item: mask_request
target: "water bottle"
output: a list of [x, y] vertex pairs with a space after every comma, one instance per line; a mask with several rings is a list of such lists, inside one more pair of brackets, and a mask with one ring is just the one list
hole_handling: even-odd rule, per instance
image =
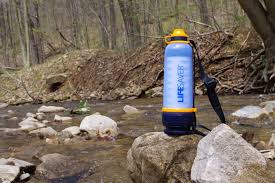
[[196, 120], [195, 116], [196, 108], [194, 108], [194, 73], [193, 52], [193, 48], [189, 45], [188, 36], [183, 29], [175, 29], [171, 35], [165, 37], [166, 44], [168, 44], [165, 49], [164, 66], [164, 86], [163, 99], [162, 118], [163, 124], [165, 127], [165, 133], [169, 135], [183, 135], [192, 133], [192, 129], [196, 124]]

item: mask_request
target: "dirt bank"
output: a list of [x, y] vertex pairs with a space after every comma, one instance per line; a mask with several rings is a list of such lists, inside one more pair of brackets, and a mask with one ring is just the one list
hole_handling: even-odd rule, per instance
[[[165, 45], [161, 41], [148, 44], [141, 48], [130, 54], [122, 54], [114, 51], [106, 50], [78, 50], [62, 55], [55, 56], [43, 64], [18, 71], [14, 71], [6, 72], [0, 76], [1, 87], [0, 88], [0, 100], [12, 103], [24, 102], [33, 100], [47, 102], [45, 101], [89, 98], [94, 97], [98, 99], [111, 100], [144, 96], [146, 91], [157, 86], [162, 86], [163, 80], [163, 53]], [[198, 34], [192, 37], [198, 44], [201, 57], [208, 73], [219, 81], [218, 90], [219, 94], [234, 94], [263, 93], [274, 92], [274, 78], [267, 82], [266, 81], [268, 74], [264, 72], [264, 50], [260, 40], [254, 31], [239, 31], [233, 33], [215, 32], [204, 34]], [[53, 88], [47, 83], [47, 78], [57, 74], [64, 74], [66, 80]], [[196, 93], [203, 93], [204, 91], [202, 84], [196, 75], [197, 80], [196, 85]]]

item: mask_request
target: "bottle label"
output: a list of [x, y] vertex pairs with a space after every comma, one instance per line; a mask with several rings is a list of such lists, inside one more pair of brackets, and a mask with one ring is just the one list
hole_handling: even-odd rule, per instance
[[165, 59], [164, 70], [164, 98], [163, 103], [165, 108], [193, 108], [193, 82], [194, 84], [193, 77], [193, 62], [192, 57], [169, 57]]

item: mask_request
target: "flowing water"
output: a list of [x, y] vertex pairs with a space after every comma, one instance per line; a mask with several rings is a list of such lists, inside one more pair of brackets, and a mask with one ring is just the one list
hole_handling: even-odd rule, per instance
[[[76, 144], [60, 145], [52, 145], [46, 144], [45, 139], [40, 139], [36, 137], [31, 137], [24, 133], [0, 133], [0, 156], [6, 158], [11, 156], [38, 164], [40, 163], [33, 157], [40, 157], [45, 154], [56, 153], [72, 156], [77, 159], [90, 163], [94, 170], [89, 177], [82, 179], [81, 173], [72, 177], [65, 177], [64, 179], [52, 180], [39, 180], [34, 177], [29, 182], [35, 183], [44, 182], [57, 183], [96, 182], [131, 182], [126, 169], [127, 163], [126, 158], [127, 152], [135, 138], [145, 133], [155, 131], [162, 131], [161, 116], [162, 98], [155, 98], [153, 99], [143, 99], [116, 101], [111, 102], [93, 101], [89, 101], [89, 105], [91, 109], [90, 114], [98, 112], [111, 118], [117, 122], [120, 130], [120, 134], [115, 141], [110, 141], [95, 139], [80, 142]], [[255, 95], [247, 95], [245, 96], [222, 96], [221, 101], [226, 115], [230, 114], [234, 111], [246, 105], [258, 105], [261, 101], [271, 100], [273, 96], [264, 96], [265, 100]], [[216, 115], [213, 111], [206, 96], [196, 97], [196, 107], [198, 108], [197, 119], [198, 123], [205, 125], [211, 128], [215, 127], [219, 121]], [[25, 116], [27, 112], [36, 112], [40, 105], [25, 104], [20, 106], [12, 106], [0, 110], [0, 115], [7, 114], [9, 109], [15, 112], [11, 115], [18, 117], [17, 121], [11, 121], [0, 117], [0, 128], [17, 128], [19, 123]], [[273, 129], [273, 125], [263, 128], [259, 128], [239, 126], [235, 125], [234, 128], [239, 132], [249, 131], [255, 133], [256, 138], [267, 142], [271, 135]], [[85, 115], [77, 115], [73, 116], [74, 121], [71, 123], [49, 123], [48, 125], [59, 131], [70, 126], [79, 126], [81, 120]], [[127, 115], [123, 112], [123, 108], [126, 104], [131, 105], [143, 111], [143, 113], [132, 115]], [[50, 103], [45, 105], [63, 106], [69, 109], [77, 108], [78, 102], [62, 102], [60, 103]], [[46, 119], [53, 120], [54, 114], [49, 114]], [[70, 112], [65, 112], [64, 116], [69, 116]]]

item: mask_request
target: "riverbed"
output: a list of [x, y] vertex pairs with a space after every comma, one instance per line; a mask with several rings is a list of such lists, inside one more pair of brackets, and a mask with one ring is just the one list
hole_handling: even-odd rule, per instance
[[[60, 131], [65, 128], [71, 126], [78, 126], [83, 118], [88, 115], [98, 112], [113, 119], [117, 122], [119, 129], [119, 136], [114, 140], [93, 139], [80, 142], [76, 144], [61, 144], [55, 145], [46, 143], [44, 139], [40, 139], [36, 137], [32, 137], [27, 134], [22, 132], [14, 133], [0, 133], [0, 156], [4, 158], [13, 157], [37, 164], [40, 163], [36, 158], [46, 154], [55, 153], [59, 153], [65, 155], [72, 156], [76, 159], [87, 162], [94, 167], [94, 172], [87, 177], [83, 178], [79, 174], [74, 177], [67, 177], [55, 180], [42, 180], [38, 177], [33, 176], [29, 182], [33, 183], [48, 182], [53, 183], [100, 182], [111, 182], [132, 183], [127, 171], [127, 163], [126, 159], [127, 153], [134, 139], [139, 136], [148, 132], [157, 131], [162, 131], [163, 127], [161, 121], [161, 116], [162, 98], [153, 98], [151, 99], [142, 99], [115, 101], [88, 101], [91, 110], [89, 114], [81, 115], [74, 115], [70, 114], [70, 110], [78, 106], [79, 101], [69, 101], [44, 104], [45, 105], [63, 106], [69, 110], [62, 114], [60, 115], [73, 117], [73, 121], [69, 123], [58, 123], [54, 122], [47, 125], [53, 127], [56, 131]], [[222, 96], [220, 98], [226, 117], [234, 111], [244, 106], [251, 105], [259, 105], [261, 102], [274, 99], [274, 96], [245, 95], [247, 96]], [[0, 128], [18, 128], [18, 124], [25, 116], [27, 112], [36, 113], [38, 108], [42, 105], [25, 104], [18, 106], [10, 106], [0, 110], [0, 116], [8, 113], [9, 109], [13, 111], [12, 117], [17, 117], [18, 119], [13, 121], [5, 118], [0, 118]], [[206, 96], [200, 96], [196, 98], [196, 107], [198, 108], [197, 117], [198, 123], [206, 126], [212, 128], [219, 124], [218, 118], [214, 112]], [[251, 126], [245, 126], [233, 125], [233, 128], [240, 133], [247, 131], [255, 133], [255, 138], [263, 141], [268, 142], [275, 125], [272, 124], [268, 126], [259, 128]], [[136, 107], [143, 113], [127, 115], [123, 110], [124, 105], [130, 105]], [[53, 122], [54, 114], [47, 114], [46, 119]]]

